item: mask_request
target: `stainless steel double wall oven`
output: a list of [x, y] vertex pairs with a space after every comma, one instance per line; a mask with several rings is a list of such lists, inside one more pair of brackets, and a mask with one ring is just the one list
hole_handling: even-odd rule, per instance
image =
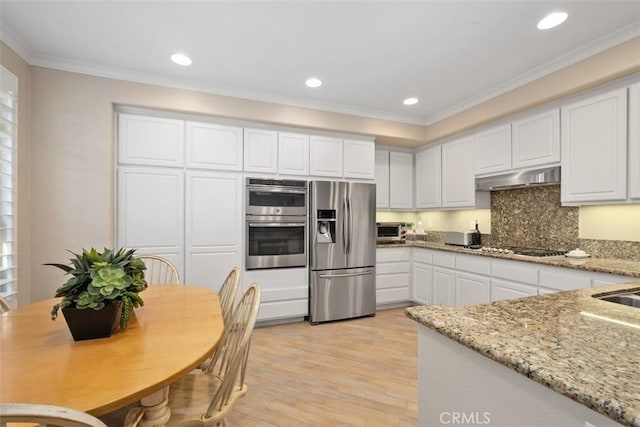
[[303, 267], [307, 265], [307, 208], [308, 198], [306, 181], [288, 180], [279, 180], [256, 178], [246, 178], [246, 201], [245, 205], [246, 241], [245, 267], [247, 270], [258, 269], [296, 267]]

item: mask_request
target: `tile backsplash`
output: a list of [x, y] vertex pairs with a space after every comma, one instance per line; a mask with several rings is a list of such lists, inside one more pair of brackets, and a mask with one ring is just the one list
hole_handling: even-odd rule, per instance
[[560, 198], [560, 185], [547, 186], [496, 191], [491, 193], [491, 233], [486, 243], [495, 246], [516, 246], [545, 249], [571, 250], [579, 246], [579, 207], [561, 207]]

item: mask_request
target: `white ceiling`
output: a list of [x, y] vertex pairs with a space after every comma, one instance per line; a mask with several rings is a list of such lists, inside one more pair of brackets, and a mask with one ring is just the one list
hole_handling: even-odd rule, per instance
[[[504, 1], [212, 1], [154, 0], [120, 1], [0, 0], [1, 38], [30, 64], [127, 80], [146, 82], [258, 100], [263, 100], [418, 124], [429, 124], [640, 34], [640, 0]], [[548, 12], [560, 9], [570, 13], [564, 25], [543, 32], [536, 29], [536, 22]], [[186, 68], [171, 63], [168, 56], [180, 50], [193, 58], [193, 66]], [[304, 86], [305, 79], [315, 75], [323, 81], [323, 87], [313, 90]], [[410, 107], [402, 105], [403, 98], [416, 95], [421, 103]]]

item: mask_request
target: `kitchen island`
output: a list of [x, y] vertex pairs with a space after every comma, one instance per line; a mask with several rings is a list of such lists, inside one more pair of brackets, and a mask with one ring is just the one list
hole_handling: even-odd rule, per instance
[[418, 360], [419, 401], [418, 406], [418, 425], [481, 424], [496, 426], [601, 426], [614, 425], [640, 426], [640, 309], [595, 299], [592, 295], [640, 288], [639, 281], [484, 304], [456, 307], [433, 305], [406, 308], [406, 315], [419, 323]]

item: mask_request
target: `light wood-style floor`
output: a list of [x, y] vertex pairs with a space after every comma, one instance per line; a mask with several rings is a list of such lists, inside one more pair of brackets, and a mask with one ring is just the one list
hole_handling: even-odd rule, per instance
[[312, 326], [305, 322], [263, 327], [254, 330], [248, 370], [248, 394], [237, 402], [227, 419], [231, 426], [401, 426], [416, 426], [417, 408], [416, 337], [417, 324], [405, 316], [403, 308], [378, 311], [375, 316]]

